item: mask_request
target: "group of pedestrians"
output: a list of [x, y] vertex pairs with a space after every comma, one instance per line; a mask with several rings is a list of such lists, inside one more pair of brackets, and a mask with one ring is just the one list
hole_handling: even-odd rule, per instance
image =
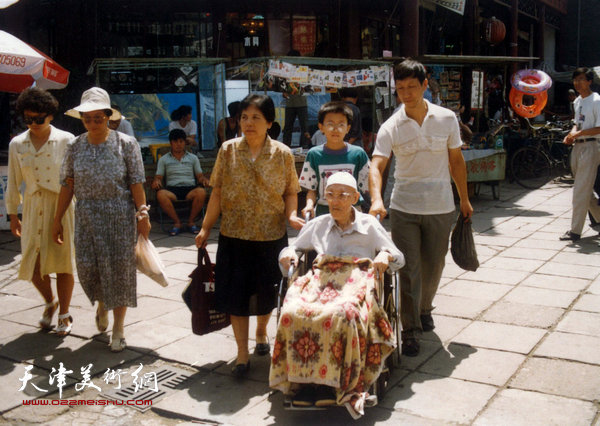
[[[278, 332], [273, 353], [271, 386], [296, 392], [298, 405], [311, 405], [319, 392], [323, 403], [342, 403], [363, 396], [395, 343], [377, 299], [370, 296], [373, 290], [373, 270], [401, 269], [402, 353], [410, 357], [419, 354], [419, 333], [433, 329], [432, 303], [443, 270], [451, 223], [456, 219], [450, 179], [456, 183], [462, 216], [468, 221], [473, 212], [467, 196], [466, 171], [455, 114], [424, 99], [427, 83], [424, 66], [408, 59], [394, 68], [396, 91], [403, 105], [380, 129], [370, 166], [365, 151], [345, 140], [355, 117], [347, 102], [326, 103], [319, 113], [319, 127], [328, 141], [309, 152], [299, 180], [290, 148], [268, 136], [276, 117], [273, 101], [266, 95], [251, 94], [238, 104], [240, 136], [223, 142], [209, 181], [212, 191], [204, 219], [195, 241], [198, 248], [206, 245], [212, 227], [221, 219], [216, 262], [216, 309], [230, 314], [237, 347], [234, 375], [242, 378], [250, 370], [249, 341], [249, 316], [257, 316], [255, 353], [265, 356], [272, 351], [266, 328], [276, 301], [282, 267], [295, 260], [295, 249], [313, 248], [320, 256], [315, 260], [311, 284], [298, 289], [300, 312], [291, 334]], [[50, 328], [54, 312], [59, 309], [58, 335], [68, 335], [74, 322], [68, 311], [73, 285], [73, 252], [81, 284], [91, 303], [97, 302], [96, 323], [99, 332], [108, 329], [108, 311], [113, 310], [114, 321], [110, 346], [114, 352], [125, 349], [124, 322], [127, 307], [136, 307], [136, 277], [134, 247], [137, 235], [148, 237], [150, 225], [143, 184], [145, 178], [140, 149], [134, 138], [108, 128], [120, 115], [103, 89], [93, 88], [83, 92], [81, 104], [66, 113], [82, 121], [87, 131], [76, 138], [49, 125], [59, 108], [51, 94], [34, 88], [21, 93], [18, 107], [29, 129], [11, 141], [7, 203], [13, 233], [22, 238], [23, 259], [18, 277], [32, 281], [47, 302], [40, 326]], [[350, 282], [358, 290], [339, 306], [322, 318], [324, 327], [332, 327], [341, 340], [333, 346], [332, 334], [325, 333], [312, 349], [332, 345], [335, 356], [317, 367], [307, 346], [316, 332], [298, 326], [316, 319], [302, 291], [308, 291], [324, 305], [337, 297]], [[382, 174], [393, 152], [396, 158], [395, 181], [390, 208], [392, 239], [374, 216], [387, 216], [381, 195]], [[298, 214], [298, 194], [302, 186], [310, 192], [304, 213], [318, 217], [308, 225]], [[22, 181], [26, 183], [22, 227], [17, 216]], [[286, 225], [301, 231], [296, 243], [288, 248]], [[371, 198], [369, 216], [355, 208], [368, 192]], [[318, 386], [307, 393], [287, 384], [300, 381]], [[57, 273], [58, 304], [54, 299], [49, 280], [50, 273]], [[335, 275], [328, 284], [321, 281], [328, 272]], [[283, 306], [293, 306], [293, 291]], [[154, 186], [162, 186], [160, 172]], [[73, 219], [73, 198], [77, 199]], [[350, 274], [341, 279], [337, 272]]]
[[[108, 311], [113, 311], [111, 350], [117, 352], [125, 349], [124, 324], [127, 307], [136, 307], [136, 266], [134, 249], [137, 233], [147, 238], [151, 228], [143, 184], [145, 179], [140, 149], [135, 138], [110, 129], [107, 122], [121, 118], [119, 111], [112, 108], [108, 93], [100, 88], [94, 87], [84, 92], [79, 105], [67, 111], [67, 115], [81, 120], [87, 131], [77, 137], [57, 129], [50, 124], [58, 110], [58, 102], [49, 92], [36, 88], [26, 89], [17, 99], [17, 109], [29, 129], [12, 140], [9, 147], [9, 172], [6, 195], [6, 203], [13, 234], [22, 239], [22, 259], [18, 278], [33, 282], [46, 302], [40, 325], [43, 329], [51, 329], [54, 312], [59, 309], [57, 333], [60, 337], [71, 333], [74, 320], [69, 311], [73, 285], [73, 265], [76, 264], [80, 283], [91, 303], [98, 302], [95, 319], [98, 331], [105, 332], [109, 323]], [[24, 181], [25, 189], [21, 223], [16, 211], [21, 201], [20, 187]], [[48, 276], [56, 272], [58, 301], [54, 297]], [[74, 208], [73, 197], [77, 200]]]

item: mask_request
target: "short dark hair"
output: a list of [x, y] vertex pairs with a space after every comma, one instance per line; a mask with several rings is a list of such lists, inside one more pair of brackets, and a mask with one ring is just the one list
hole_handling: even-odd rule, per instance
[[185, 140], [187, 137], [186, 132], [181, 129], [174, 129], [169, 132], [169, 142], [181, 139]]
[[32, 87], [24, 90], [17, 99], [16, 104], [16, 110], [19, 115], [23, 115], [24, 111], [28, 110], [32, 112], [55, 116], [58, 111], [59, 104], [55, 97], [49, 92], [43, 89], [36, 87]]
[[583, 75], [585, 76], [586, 80], [591, 81], [593, 81], [594, 75], [594, 74], [593, 70], [586, 67], [578, 67], [573, 73], [572, 78], [573, 80], [577, 78], [578, 76]]
[[[102, 109], [103, 113], [109, 118], [113, 115], [113, 113], [112, 109]], [[79, 112], [80, 118], [83, 118], [83, 114], [89, 111], [81, 112], [81, 111]]]
[[239, 101], [236, 101], [231, 103], [227, 106], [229, 114], [230, 117], [234, 117], [238, 114], [240, 103]]
[[318, 122], [322, 125], [327, 114], [332, 113], [337, 113], [345, 115], [348, 123], [351, 123], [353, 119], [353, 111], [345, 102], [341, 101], [334, 101], [323, 104], [320, 108], [318, 114]]
[[281, 127], [277, 121], [273, 121], [271, 128], [266, 131], [271, 139], [276, 140], [279, 136], [281, 132]]
[[172, 112], [170, 117], [172, 121], [178, 121], [187, 115], [192, 113], [192, 107], [188, 105], [182, 105], [176, 109]]
[[265, 118], [267, 122], [271, 123], [275, 121], [275, 109], [273, 101], [270, 97], [266, 95], [256, 94], [250, 94], [240, 102], [239, 110], [240, 114], [247, 109], [250, 105], [257, 107], [261, 112]]
[[340, 88], [338, 91], [340, 98], [358, 98], [359, 94], [359, 93], [357, 88], [348, 87], [346, 88]]
[[426, 70], [422, 63], [411, 59], [407, 59], [402, 62], [398, 64], [394, 67], [394, 78], [396, 81], [403, 80], [409, 78], [417, 78], [421, 84], [423, 83], [426, 78]]

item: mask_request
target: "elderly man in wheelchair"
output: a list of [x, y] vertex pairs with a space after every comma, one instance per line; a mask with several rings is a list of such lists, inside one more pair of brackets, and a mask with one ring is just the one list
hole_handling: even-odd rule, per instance
[[396, 271], [404, 265], [404, 256], [396, 247], [383, 227], [375, 217], [360, 212], [353, 207], [359, 198], [356, 181], [348, 172], [336, 172], [328, 178], [325, 194], [331, 213], [316, 218], [305, 225], [292, 245], [282, 250], [278, 257], [283, 271], [287, 271], [291, 264], [298, 265], [297, 251], [316, 250], [317, 257], [306, 275], [300, 277], [295, 274], [290, 279], [280, 316], [270, 371], [269, 385], [291, 397], [292, 407], [345, 405], [353, 416], [361, 414], [370, 387], [377, 379], [383, 368], [386, 357], [392, 353], [396, 346], [395, 336], [376, 290], [376, 279], [387, 270]]

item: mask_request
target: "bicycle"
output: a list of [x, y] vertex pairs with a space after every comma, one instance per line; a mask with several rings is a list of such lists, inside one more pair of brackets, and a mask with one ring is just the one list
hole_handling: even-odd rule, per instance
[[530, 144], [516, 150], [510, 161], [510, 168], [513, 179], [520, 185], [529, 189], [537, 189], [556, 177], [564, 177], [570, 173], [570, 146], [563, 144], [564, 137], [568, 132], [565, 124], [548, 122], [542, 126], [533, 126], [528, 119], [525, 119], [531, 133]]

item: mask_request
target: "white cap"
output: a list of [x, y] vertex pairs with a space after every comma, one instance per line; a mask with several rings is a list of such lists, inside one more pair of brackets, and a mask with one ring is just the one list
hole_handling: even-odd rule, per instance
[[117, 120], [122, 117], [118, 110], [111, 108], [111, 104], [109, 94], [104, 89], [97, 87], [93, 87], [83, 92], [81, 99], [81, 104], [67, 111], [65, 114], [75, 118], [81, 118], [80, 113], [108, 109], [112, 111], [111, 120]]
[[335, 184], [339, 184], [351, 187], [356, 191], [357, 189], [357, 184], [356, 180], [350, 173], [346, 172], [336, 172], [327, 178], [326, 189], [331, 185]]

